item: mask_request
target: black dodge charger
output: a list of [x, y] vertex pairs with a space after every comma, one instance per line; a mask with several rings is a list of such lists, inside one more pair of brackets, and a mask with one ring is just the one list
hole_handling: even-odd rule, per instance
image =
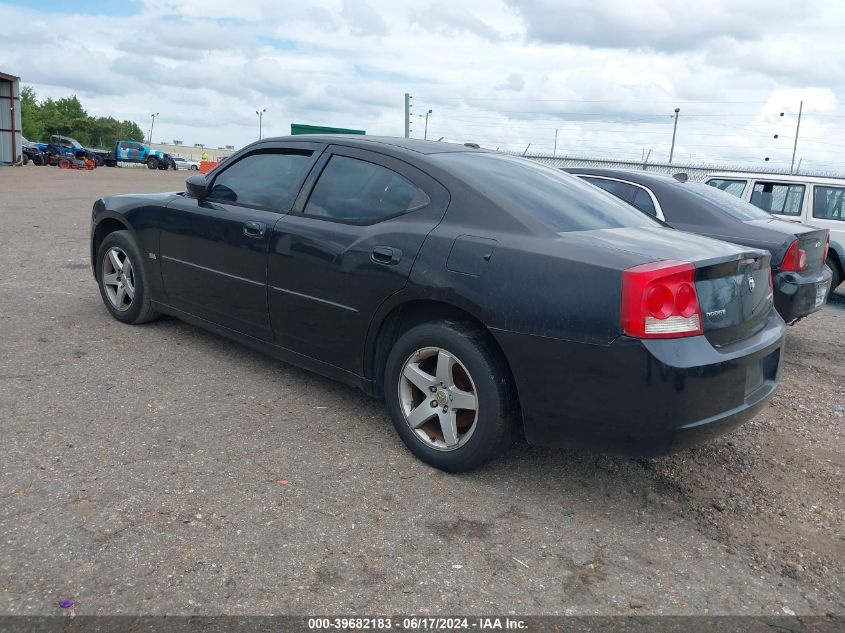
[[785, 324], [773, 308], [768, 253], [672, 230], [605, 192], [560, 171], [517, 158], [458, 145], [393, 138], [316, 136], [266, 139], [246, 147], [206, 176], [189, 177], [186, 192], [106, 197], [94, 203], [90, 255], [104, 304], [115, 319], [136, 325], [166, 313], [237, 340], [283, 360], [358, 387], [385, 400], [395, 428], [412, 452], [432, 465], [451, 472], [472, 469], [504, 450], [520, 431], [531, 443], [590, 447], [632, 454], [662, 454], [729, 430], [757, 413], [778, 385]]
[[820, 309], [826, 301], [831, 285], [832, 273], [825, 263], [829, 246], [829, 231], [779, 219], [760, 209], [712, 186], [650, 172], [609, 169], [567, 168], [567, 172], [606, 190], [651, 216], [656, 217], [677, 229], [769, 251], [772, 257], [775, 308], [785, 321], [792, 323]]

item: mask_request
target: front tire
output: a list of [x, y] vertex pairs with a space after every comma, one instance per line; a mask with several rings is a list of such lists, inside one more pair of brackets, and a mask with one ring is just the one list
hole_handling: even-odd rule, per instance
[[394, 345], [387, 359], [384, 376], [385, 400], [395, 428], [405, 444], [417, 457], [436, 468], [450, 472], [468, 471], [478, 467], [505, 451], [512, 443], [515, 433], [517, 414], [516, 400], [509, 372], [486, 331], [471, 324], [442, 321], [418, 325], [402, 335]]
[[97, 257], [97, 279], [102, 299], [106, 307], [114, 318], [124, 323], [138, 324], [153, 320], [160, 315], [151, 307], [151, 297], [142, 265], [141, 255], [133, 238], [128, 231], [123, 230], [108, 234], [99, 246]]

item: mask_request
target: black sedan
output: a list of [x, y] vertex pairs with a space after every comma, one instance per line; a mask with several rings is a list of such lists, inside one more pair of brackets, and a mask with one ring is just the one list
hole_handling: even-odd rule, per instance
[[566, 171], [609, 192], [639, 209], [677, 229], [769, 251], [772, 257], [772, 264], [775, 306], [784, 320], [792, 323], [820, 309], [826, 300], [831, 284], [832, 274], [825, 264], [829, 243], [829, 231], [778, 219], [754, 206], [711, 186], [688, 181], [682, 174], [678, 178], [647, 172], [607, 169], [567, 168]]
[[472, 469], [502, 451], [521, 430], [532, 444], [591, 446], [624, 453], [662, 454], [727, 430], [756, 414], [778, 385], [784, 324], [772, 307], [768, 253], [674, 231], [585, 182], [536, 163], [460, 145], [376, 137], [313, 136], [266, 139], [246, 147], [207, 175], [190, 176], [186, 192], [106, 197], [94, 203], [90, 255], [102, 298], [111, 316], [125, 323], [140, 324], [164, 313], [228, 336], [276, 357], [384, 397], [396, 430], [413, 453], [438, 468], [453, 471]]

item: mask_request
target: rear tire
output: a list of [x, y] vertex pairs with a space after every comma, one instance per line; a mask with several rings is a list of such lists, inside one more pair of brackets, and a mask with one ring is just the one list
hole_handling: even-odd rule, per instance
[[509, 447], [515, 436], [517, 413], [516, 399], [508, 369], [485, 330], [472, 324], [442, 321], [420, 324], [399, 337], [388, 356], [384, 376], [385, 401], [396, 430], [405, 444], [417, 457], [436, 468], [449, 472], [469, 471], [496, 457]]
[[23, 155], [22, 153], [22, 163], [24, 166], [29, 164], [28, 163], [30, 162], [30, 159], [28, 155], [24, 153]]
[[113, 317], [122, 322], [130, 324], [140, 324], [158, 318], [159, 314], [151, 305], [151, 297], [142, 263], [142, 259], [134, 239], [127, 230], [111, 232], [103, 240], [98, 249], [96, 270], [98, 284], [103, 302]]
[[838, 263], [832, 255], [828, 255], [826, 262], [827, 266], [832, 270], [832, 277], [831, 284], [828, 296], [829, 300], [834, 291], [842, 282], [842, 275]]

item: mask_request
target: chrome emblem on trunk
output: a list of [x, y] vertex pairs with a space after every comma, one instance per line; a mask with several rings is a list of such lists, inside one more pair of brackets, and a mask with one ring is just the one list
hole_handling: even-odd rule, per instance
[[749, 290], [753, 292], [755, 288], [756, 284], [754, 278], [750, 276], [748, 278], [748, 284]]

